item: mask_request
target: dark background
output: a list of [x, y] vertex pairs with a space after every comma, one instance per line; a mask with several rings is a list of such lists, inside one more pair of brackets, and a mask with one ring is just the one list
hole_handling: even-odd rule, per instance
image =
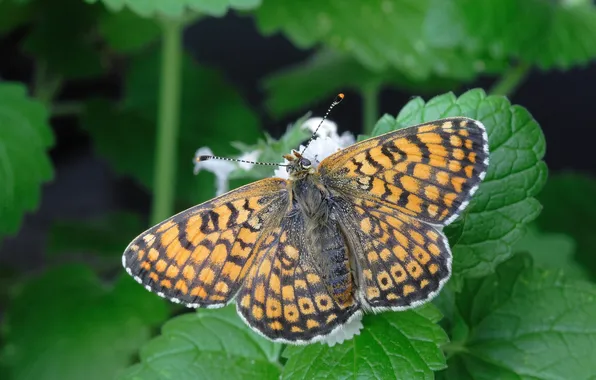
[[[148, 214], [151, 195], [131, 179], [116, 176], [107, 163], [95, 154], [89, 136], [78, 127], [76, 118], [61, 117], [51, 120], [56, 136], [56, 144], [50, 153], [55, 167], [55, 179], [44, 187], [41, 205], [36, 213], [28, 215], [18, 235], [5, 240], [0, 249], [0, 267], [34, 271], [44, 264], [43, 251], [47, 237], [47, 230], [53, 220], [68, 218], [94, 218], [113, 210], [133, 210]], [[562, 73], [553, 71], [545, 74], [535, 69], [511, 97], [511, 103], [525, 106], [541, 126], [546, 136], [547, 146], [546, 161], [551, 171], [579, 171], [596, 174], [596, 149], [594, 145], [596, 121], [594, 87], [596, 83], [596, 64]], [[222, 19], [210, 18], [187, 28], [185, 35], [185, 47], [199, 62], [219, 69], [258, 113], [265, 129], [278, 138], [285, 130], [288, 124], [309, 110], [290, 115], [281, 120], [270, 119], [262, 105], [263, 92], [259, 85], [261, 78], [280, 69], [308, 58], [312, 51], [300, 51], [282, 36], [264, 37], [259, 34], [252, 20], [232, 13]], [[28, 82], [33, 62], [19, 51], [19, 44], [26, 31], [19, 30], [0, 40], [0, 79]], [[66, 87], [59, 96], [69, 99], [97, 94], [118, 97], [120, 89], [120, 78], [116, 72], [107, 77]], [[362, 118], [361, 100], [358, 94], [347, 91], [345, 101], [334, 112], [331, 119], [337, 122], [341, 131], [361, 132]], [[412, 97], [420, 94], [385, 89], [380, 96], [380, 113], [395, 114]], [[490, 88], [495, 79], [483, 78], [460, 89], [457, 96], [469, 88]], [[329, 102], [319, 104], [312, 108], [314, 115], [322, 115]], [[178, 176], [193, 175], [190, 171], [178, 170]]]

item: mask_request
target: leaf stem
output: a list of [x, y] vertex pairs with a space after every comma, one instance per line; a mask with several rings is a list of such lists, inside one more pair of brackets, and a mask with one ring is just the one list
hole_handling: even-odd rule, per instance
[[154, 182], [153, 187], [154, 191], [151, 220], [154, 225], [173, 214], [174, 186], [176, 175], [176, 159], [180, 109], [182, 40], [183, 22], [176, 20], [164, 20], [162, 24], [163, 31], [162, 56], [158, 111], [158, 118], [156, 146], [156, 155], [154, 171]]
[[442, 349], [445, 353], [446, 359], [448, 359], [455, 355], [459, 353], [463, 353], [468, 352], [468, 350], [464, 344], [463, 342], [449, 342], [441, 347]]
[[512, 67], [502, 75], [502, 76], [493, 86], [489, 92], [491, 95], [495, 95], [510, 96], [514, 93], [524, 80], [529, 72], [531, 65], [527, 63], [521, 62], [517, 65]]
[[371, 82], [362, 87], [361, 91], [361, 95], [363, 99], [363, 130], [364, 134], [370, 135], [378, 119], [379, 109], [379, 97], [380, 83], [376, 82]]

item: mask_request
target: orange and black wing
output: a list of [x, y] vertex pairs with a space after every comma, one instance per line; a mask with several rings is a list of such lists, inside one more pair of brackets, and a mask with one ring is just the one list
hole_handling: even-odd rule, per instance
[[356, 290], [351, 278], [348, 283], [342, 284], [340, 295], [332, 290], [329, 285], [326, 271], [320, 266], [320, 252], [309, 252], [308, 245], [305, 241], [306, 233], [302, 213], [293, 212], [289, 214], [277, 228], [259, 244], [255, 251], [255, 262], [246, 277], [244, 285], [239, 292], [236, 298], [238, 313], [251, 328], [273, 341], [301, 344], [322, 340], [352, 319], [360, 315], [360, 306], [354, 296]]
[[421, 221], [437, 225], [446, 225], [452, 222], [467, 205], [486, 173], [489, 155], [488, 148], [488, 138], [484, 126], [478, 121], [463, 117], [454, 117], [435, 121], [395, 131], [363, 141], [336, 153], [322, 161], [319, 167], [320, 178], [326, 186], [345, 197], [352, 199], [366, 199], [394, 209]]
[[277, 178], [269, 178], [252, 183], [182, 212], [149, 229], [133, 240], [125, 250], [122, 260], [126, 271], [149, 290], [174, 302], [182, 303], [189, 307], [221, 307], [230, 301], [237, 292], [255, 259], [253, 251], [262, 237], [269, 234], [273, 227], [278, 224], [286, 211], [289, 199], [286, 180]]
[[357, 200], [339, 208], [341, 225], [353, 251], [358, 267], [355, 273], [358, 279], [359, 287], [358, 297], [364, 308], [375, 311], [392, 310], [402, 310], [419, 305], [433, 298], [450, 277], [452, 256], [447, 239], [441, 230], [427, 223], [421, 222], [405, 214], [397, 212], [393, 209], [367, 200]]

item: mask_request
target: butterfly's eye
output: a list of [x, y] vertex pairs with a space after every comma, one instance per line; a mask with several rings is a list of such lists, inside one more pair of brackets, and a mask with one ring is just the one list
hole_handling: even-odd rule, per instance
[[300, 166], [301, 166], [306, 169], [310, 168], [312, 166], [311, 161], [303, 157], [300, 160]]

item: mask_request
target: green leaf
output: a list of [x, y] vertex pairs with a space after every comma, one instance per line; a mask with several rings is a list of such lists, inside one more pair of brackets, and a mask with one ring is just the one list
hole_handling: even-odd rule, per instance
[[119, 212], [110, 214], [100, 219], [89, 221], [63, 221], [65, 220], [56, 221], [51, 227], [49, 234], [49, 241], [47, 251], [49, 255], [58, 255], [68, 253], [77, 253], [94, 254], [100, 256], [111, 257], [120, 256], [130, 241], [136, 236], [144, 230], [144, 226], [137, 214]]
[[596, 280], [596, 239], [594, 239], [594, 226], [596, 226], [596, 187], [596, 179], [592, 176], [575, 173], [565, 173], [551, 176], [538, 198], [546, 207], [541, 215], [536, 221], [540, 229], [547, 232], [568, 234], [577, 242], [576, 260], [591, 273], [592, 279]]
[[109, 46], [115, 51], [121, 53], [134, 53], [144, 48], [158, 39], [161, 35], [161, 30], [158, 24], [153, 20], [140, 17], [136, 14], [126, 9], [119, 12], [103, 12], [99, 19], [99, 31], [106, 41]]
[[[188, 10], [212, 16], [222, 16], [226, 14], [229, 9], [244, 10], [250, 10], [260, 6], [262, 0], [189, 0], [167, 1], [149, 1], [127, 0], [101, 0], [111, 11], [121, 11], [125, 6], [134, 12], [144, 17], [150, 17], [162, 14], [167, 16], [180, 18]], [[100, 0], [84, 0], [88, 3], [95, 3]]]
[[[453, 0], [464, 22], [467, 33], [475, 37], [473, 44], [477, 47], [488, 50], [496, 57], [515, 57], [527, 62], [535, 64], [544, 69], [560, 68], [567, 69], [575, 65], [587, 63], [596, 57], [596, 6], [591, 1], [497, 0]], [[450, 21], [449, 15], [443, 14], [444, 21]]]
[[496, 273], [482, 279], [467, 281], [462, 292], [457, 297], [458, 308], [469, 328], [469, 334], [463, 346], [455, 347], [445, 346], [446, 351], [453, 356], [449, 359], [445, 379], [591, 379], [596, 371], [594, 356], [596, 349], [596, 289], [593, 284], [577, 281], [568, 281], [552, 271], [544, 271], [532, 268], [531, 261], [528, 255], [518, 255], [499, 266]]
[[47, 151], [54, 144], [54, 138], [48, 122], [48, 111], [41, 103], [28, 98], [26, 89], [22, 84], [3, 82], [0, 86], [0, 233], [0, 239], [5, 235], [15, 233], [20, 227], [24, 213], [36, 209], [40, 201], [41, 185], [53, 177], [53, 170]]
[[28, 379], [74, 379], [101, 380], [114, 378], [117, 373], [130, 364], [139, 347], [149, 339], [152, 326], [161, 322], [166, 316], [165, 301], [146, 291], [127, 276], [123, 276], [111, 290], [103, 286], [88, 267], [77, 264], [52, 270], [26, 284], [7, 311], [4, 329], [6, 345], [2, 353], [4, 360], [8, 364], [13, 380]]
[[132, 380], [173, 379], [180, 380], [201, 378], [212, 379], [278, 379], [281, 369], [278, 360], [281, 345], [273, 343], [253, 333], [239, 318], [233, 305], [219, 310], [201, 310], [196, 313], [187, 314], [173, 318], [163, 326], [161, 335], [150, 342], [140, 351], [141, 363], [134, 365], [119, 378]]
[[[373, 135], [379, 135], [384, 134], [389, 132], [395, 130], [396, 124], [395, 118], [388, 114], [384, 114], [376, 123], [373, 129]], [[366, 136], [367, 139], [373, 136]]]
[[373, 132], [374, 135], [401, 128], [450, 116], [465, 116], [479, 120], [485, 125], [489, 137], [490, 153], [490, 162], [486, 177], [466, 210], [463, 230], [453, 250], [454, 256], [453, 269], [454, 273], [468, 276], [481, 276], [492, 272], [497, 265], [512, 255], [512, 246], [524, 235], [525, 225], [537, 217], [541, 209], [540, 203], [533, 197], [539, 192], [547, 178], [547, 168], [542, 160], [545, 150], [545, 141], [541, 129], [528, 111], [519, 106], [512, 106], [504, 96], [488, 96], [481, 90], [470, 90], [458, 98], [450, 93], [433, 98], [426, 103], [420, 98], [413, 99], [401, 111], [391, 126], [390, 120], [386, 115]]
[[[318, 1], [309, 1], [307, 7], [302, 0], [287, 0], [282, 2], [274, 1], [265, 2], [256, 12], [258, 26], [263, 33], [269, 35], [281, 31], [296, 45], [303, 48], [311, 47], [321, 42], [337, 50], [348, 53], [364, 66], [374, 71], [394, 69], [416, 80], [424, 80], [435, 74], [440, 76], [468, 80], [474, 78], [477, 73], [502, 68], [502, 63], [497, 63], [484, 59], [482, 54], [471, 56], [457, 46], [442, 46], [436, 43], [432, 44], [428, 35], [438, 34], [445, 35], [444, 30], [427, 21], [428, 13], [435, 1], [429, 0], [399, 0], [395, 1], [375, 0], [350, 4], [340, 0]], [[462, 21], [456, 19], [451, 22], [455, 24]]]
[[454, 88], [458, 82], [434, 76], [429, 77], [424, 81], [414, 80], [395, 70], [380, 72], [370, 71], [348, 54], [337, 52], [330, 49], [325, 49], [318, 52], [305, 62], [273, 74], [265, 79], [263, 85], [267, 92], [266, 104], [271, 113], [277, 117], [323, 100], [328, 98], [332, 99], [337, 92], [350, 88], [360, 91], [372, 83], [381, 83], [385, 86], [395, 86], [402, 89], [407, 89], [418, 93], [429, 92], [435, 92]]
[[363, 320], [364, 329], [352, 339], [334, 347], [323, 344], [314, 344], [303, 346], [288, 346], [283, 354], [288, 358], [281, 378], [294, 380], [366, 378], [385, 379], [434, 379], [433, 371], [445, 369], [445, 359], [439, 346], [447, 342], [446, 333], [436, 324], [443, 316], [434, 306], [428, 304], [419, 308], [401, 312], [386, 312], [379, 315], [366, 315]]
[[[233, 140], [253, 144], [261, 135], [258, 118], [246, 105], [233, 88], [224, 81], [216, 70], [196, 65], [189, 57], [185, 55], [182, 65], [182, 84], [181, 115], [177, 154], [177, 197], [185, 202], [184, 206], [214, 197], [215, 189], [213, 177], [210, 173], [201, 172], [195, 177], [192, 172], [194, 165], [193, 160], [196, 150], [202, 146], [208, 146], [219, 156], [231, 156], [237, 152], [230, 144]], [[119, 173], [133, 176], [149, 189], [153, 184], [153, 165], [155, 153], [158, 83], [160, 68], [160, 58], [158, 54], [141, 55], [132, 62], [126, 82], [124, 104], [117, 107], [106, 101], [98, 101], [90, 102], [83, 116], [83, 125], [92, 135], [96, 148], [115, 168]]]
[[514, 247], [514, 252], [526, 252], [531, 255], [536, 267], [554, 270], [562, 270], [568, 277], [576, 279], [588, 279], [587, 271], [574, 260], [574, 256], [576, 251], [576, 244], [573, 238], [567, 235], [558, 233], [548, 233], [540, 232], [535, 224], [531, 224], [527, 233]]
[[[130, 176], [134, 178], [147, 189], [151, 189], [153, 185], [153, 163], [155, 158], [156, 134], [156, 123], [142, 116], [137, 112], [117, 106], [106, 100], [92, 100], [87, 103], [82, 118], [82, 125], [92, 136], [95, 148], [100, 155], [106, 158], [118, 174]], [[191, 136], [200, 130], [193, 131], [187, 129], [179, 135], [178, 144], [176, 190], [176, 197], [183, 203], [178, 209], [183, 209], [194, 203], [198, 203], [213, 197], [215, 193], [215, 184], [213, 174], [202, 172], [195, 176], [192, 171], [194, 154], [200, 143], [200, 136]], [[183, 139], [183, 134], [191, 137]]]
[[16, 28], [26, 24], [31, 16], [31, 7], [24, 4], [18, 4], [17, 2], [13, 1], [0, 0], [0, 35], [9, 33]]
[[40, 1], [33, 3], [33, 28], [26, 38], [23, 45], [24, 50], [33, 55], [38, 62], [46, 67], [51, 74], [66, 79], [78, 79], [96, 76], [102, 73], [103, 69], [99, 53], [93, 41], [93, 29], [96, 23], [100, 8], [95, 6], [91, 7], [78, 0], [58, 0], [54, 1]]

